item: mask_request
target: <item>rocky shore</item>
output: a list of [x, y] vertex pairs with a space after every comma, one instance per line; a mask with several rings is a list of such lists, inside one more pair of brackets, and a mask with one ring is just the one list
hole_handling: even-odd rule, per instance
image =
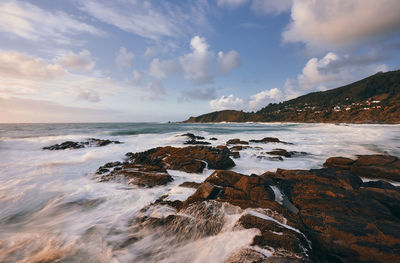
[[[189, 173], [200, 173], [206, 168], [215, 170], [203, 183], [185, 182], [179, 186], [197, 190], [185, 200], [170, 200], [165, 196], [160, 197], [157, 201], [143, 208], [132, 221], [130, 237], [120, 247], [125, 247], [141, 241], [150, 232], [165, 236], [172, 245], [184, 245], [187, 241], [216, 236], [227, 231], [254, 231], [255, 235], [250, 246], [238, 248], [225, 262], [400, 262], [400, 187], [400, 159], [389, 155], [361, 155], [354, 159], [339, 157], [330, 158], [323, 164], [324, 168], [307, 170], [278, 170], [261, 174], [241, 174], [228, 170], [236, 165], [232, 158], [240, 158], [240, 151], [260, 143], [271, 143], [283, 146], [291, 143], [268, 137], [247, 141], [232, 139], [217, 147], [206, 146], [160, 147], [137, 153], [127, 153], [125, 160], [105, 164], [97, 170], [96, 175], [100, 182], [117, 181], [140, 187], [153, 187], [170, 183], [175, 179], [167, 171], [177, 170]], [[277, 148], [264, 154], [264, 158], [276, 158], [280, 161], [309, 153]], [[194, 143], [198, 140], [206, 142], [205, 138], [191, 134], [185, 136]], [[157, 259], [148, 255], [141, 255], [155, 260], [162, 260], [162, 252]], [[228, 218], [236, 218], [231, 222]]]

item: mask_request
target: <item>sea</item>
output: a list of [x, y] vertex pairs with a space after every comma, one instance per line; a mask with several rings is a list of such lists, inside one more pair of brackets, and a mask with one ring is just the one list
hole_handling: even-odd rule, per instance
[[[178, 171], [168, 171], [175, 180], [167, 185], [150, 188], [140, 188], [119, 183], [107, 182], [100, 183], [94, 174], [98, 167], [108, 162], [124, 160], [126, 152], [140, 152], [154, 147], [170, 145], [182, 148], [186, 138], [179, 135], [190, 132], [203, 137], [214, 146], [224, 145], [227, 140], [235, 138], [245, 140], [275, 137], [294, 144], [288, 145], [270, 143], [253, 145], [258, 147], [241, 150], [239, 159], [234, 159], [236, 166], [231, 170], [245, 174], [260, 174], [278, 169], [303, 169], [320, 168], [328, 157], [337, 156], [354, 157], [361, 154], [388, 154], [400, 156], [400, 125], [265, 123], [239, 123], [199, 124], [167, 123], [70, 123], [66, 124], [0, 124], [0, 262], [223, 262], [236, 250], [250, 246], [258, 230], [240, 230], [232, 228], [241, 211], [221, 208], [224, 224], [223, 231], [213, 236], [184, 239], [168, 236], [158, 230], [153, 232], [148, 230], [142, 233], [140, 240], [130, 242], [136, 217], [143, 214], [143, 208], [166, 194], [169, 200], [184, 200], [193, 193], [195, 189], [179, 187], [181, 183], [187, 181], [202, 182], [214, 171], [206, 168], [202, 174], [191, 174]], [[118, 140], [123, 144], [111, 144], [107, 146], [58, 151], [42, 150], [43, 147], [66, 141], [83, 141], [88, 138]], [[279, 161], [258, 157], [264, 153], [276, 148], [308, 153]], [[159, 207], [149, 212], [152, 216], [160, 218], [175, 212], [165, 207]], [[209, 140], [212, 136], [218, 140]]]

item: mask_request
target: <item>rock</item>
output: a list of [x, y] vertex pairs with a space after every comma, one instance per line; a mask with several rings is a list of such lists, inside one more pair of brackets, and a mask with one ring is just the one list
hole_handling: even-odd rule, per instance
[[266, 137], [264, 138], [259, 140], [253, 139], [248, 142], [259, 143], [276, 143], [289, 144], [293, 144], [291, 143], [286, 142], [282, 141], [281, 141], [277, 138], [271, 137]]
[[214, 141], [219, 139], [215, 138], [217, 137], [212, 137], [208, 140], [214, 140]]
[[240, 158], [240, 153], [236, 151], [232, 152], [231, 151], [230, 156], [231, 156], [236, 159], [239, 158]]
[[344, 169], [350, 169], [350, 166], [355, 162], [352, 159], [343, 157], [331, 157], [327, 159], [323, 165], [325, 167], [330, 167]]
[[385, 179], [400, 182], [400, 161], [397, 157], [388, 155], [360, 155], [356, 160], [352, 160], [347, 158], [337, 157], [329, 158], [324, 164], [325, 167], [333, 167], [333, 168], [350, 170], [352, 173], [357, 175], [361, 177], [379, 179]]
[[232, 168], [235, 164], [232, 159], [229, 158], [230, 152], [228, 148], [219, 148], [203, 146], [190, 146], [182, 148], [177, 148], [168, 146], [166, 147], [159, 147], [143, 152], [134, 154], [132, 158], [134, 163], [141, 164], [158, 166], [167, 169], [179, 170], [191, 173], [201, 173], [208, 163], [209, 169], [227, 169]]
[[192, 140], [204, 140], [205, 138], [201, 136], [197, 136], [192, 133], [185, 133], [187, 134], [183, 134], [179, 136], [185, 136]]
[[189, 140], [183, 143], [186, 145], [209, 145], [212, 143], [204, 141], [199, 141], [192, 139], [190, 140]]
[[[115, 181], [132, 185], [137, 185], [141, 187], [153, 187], [159, 185], [164, 185], [172, 181], [172, 177], [168, 174], [167, 169], [178, 170], [190, 173], [201, 173], [207, 165], [211, 169], [228, 169], [236, 165], [231, 158], [229, 149], [225, 147], [218, 149], [213, 147], [197, 146], [191, 146], [182, 148], [168, 147], [160, 147], [151, 149], [144, 152], [136, 153], [130, 153], [126, 154], [128, 161], [123, 163], [119, 162], [108, 163], [102, 166], [97, 170], [96, 174], [101, 175], [100, 182], [111, 181]], [[110, 168], [114, 168], [111, 172], [110, 173]]]
[[258, 159], [262, 160], [277, 161], [284, 161], [284, 160], [281, 156], [277, 156], [271, 157], [264, 156], [260, 155], [262, 156], [257, 156]]
[[294, 156], [304, 155], [308, 154], [306, 152], [288, 151], [284, 149], [273, 149], [272, 151], [268, 152], [267, 153], [267, 154], [272, 155], [284, 156], [285, 157], [290, 158]]
[[[174, 180], [172, 178], [166, 171], [156, 171], [151, 169], [151, 168], [134, 164], [126, 164], [119, 169], [115, 170], [108, 174], [100, 176], [100, 182], [114, 181], [131, 185], [136, 185], [140, 187], [145, 187], [149, 188], [160, 185], [164, 185]], [[98, 169], [103, 169], [102, 167]]]
[[271, 203], [276, 208], [274, 193], [267, 183], [267, 180], [258, 176], [248, 176], [225, 170], [216, 170], [213, 174], [208, 177], [200, 186], [195, 193], [184, 202], [184, 207], [192, 203], [206, 200], [215, 199], [222, 202], [228, 202], [231, 204], [236, 205], [242, 208], [255, 207], [271, 207]]
[[315, 255], [320, 262], [400, 262], [400, 232], [399, 228], [400, 210], [400, 195], [397, 189], [393, 190], [386, 186], [382, 188], [372, 184], [376, 187], [360, 187], [365, 186], [359, 177], [348, 170], [326, 168], [306, 171], [300, 170], [284, 170], [278, 169], [276, 173], [265, 173], [263, 177], [273, 180], [299, 210], [299, 215], [306, 228], [306, 234], [311, 241]]
[[121, 142], [117, 141], [106, 140], [91, 138], [85, 141], [81, 142], [79, 142], [67, 141], [60, 144], [56, 144], [51, 146], [44, 147], [41, 149], [46, 150], [59, 150], [74, 149], [78, 149], [88, 147], [100, 147], [105, 146], [111, 144], [121, 144]]
[[46, 150], [60, 150], [71, 149], [75, 149], [84, 148], [85, 146], [81, 143], [71, 141], [67, 141], [60, 144], [56, 144], [51, 146], [44, 147], [41, 149]]
[[246, 145], [250, 144], [246, 141], [242, 141], [239, 139], [231, 139], [226, 142], [227, 145], [234, 144], [242, 144]]
[[193, 188], [197, 189], [200, 185], [200, 183], [192, 182], [185, 182], [179, 185], [180, 187]]

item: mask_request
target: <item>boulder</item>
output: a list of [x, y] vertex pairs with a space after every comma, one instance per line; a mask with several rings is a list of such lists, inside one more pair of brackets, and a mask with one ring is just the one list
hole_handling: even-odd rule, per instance
[[226, 142], [227, 145], [236, 144], [241, 144], [248, 145], [249, 143], [247, 141], [243, 141], [239, 139], [231, 139]]
[[286, 142], [282, 141], [281, 141], [277, 138], [273, 137], [266, 137], [262, 139], [257, 140], [259, 139], [253, 139], [248, 142], [259, 143], [277, 143], [288, 144], [293, 144], [291, 143]]
[[267, 153], [267, 154], [272, 155], [283, 156], [289, 158], [293, 157], [294, 156], [304, 155], [308, 154], [306, 152], [288, 151], [284, 149], [273, 149], [272, 151], [268, 152]]
[[340, 157], [335, 157], [327, 159], [323, 166], [327, 167], [331, 167], [333, 168], [350, 170], [352, 173], [357, 175], [361, 177], [377, 179], [383, 179], [395, 181], [400, 182], [400, 161], [397, 157], [388, 155], [359, 155], [356, 160]]
[[386, 186], [382, 188], [377, 185], [373, 187], [365, 187], [360, 178], [348, 170], [336, 169], [318, 169], [306, 171], [302, 170], [284, 170], [278, 169], [276, 173], [266, 173], [262, 177], [272, 179], [299, 210], [299, 215], [306, 228], [306, 234], [312, 243], [314, 253], [320, 262], [395, 262], [400, 261], [400, 234], [399, 227], [400, 196], [398, 190], [390, 189]]
[[101, 139], [90, 138], [82, 142], [67, 141], [60, 144], [57, 144], [41, 148], [44, 150], [59, 150], [74, 149], [78, 149], [88, 147], [100, 147], [105, 146], [111, 144], [121, 144], [121, 142], [117, 141], [113, 141], [106, 139], [105, 140]]
[[185, 133], [187, 134], [183, 134], [179, 136], [183, 136], [187, 137], [192, 140], [203, 140], [206, 138], [204, 137], [195, 135], [192, 133]]
[[207, 165], [211, 169], [228, 169], [236, 165], [231, 158], [229, 149], [225, 147], [219, 148], [200, 146], [191, 146], [182, 148], [168, 147], [160, 147], [151, 149], [144, 152], [126, 154], [128, 159], [125, 163], [117, 162], [108, 163], [102, 166], [97, 170], [96, 174], [100, 176], [100, 182], [111, 181], [116, 181], [142, 187], [153, 187], [159, 185], [164, 185], [172, 181], [172, 177], [168, 174], [167, 169], [178, 170], [190, 173], [201, 173]]

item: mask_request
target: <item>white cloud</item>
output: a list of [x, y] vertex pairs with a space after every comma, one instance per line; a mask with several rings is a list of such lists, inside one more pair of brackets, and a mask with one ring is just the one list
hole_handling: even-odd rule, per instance
[[204, 38], [198, 37], [200, 36], [196, 36], [191, 39], [190, 45], [192, 50], [192, 53], [187, 54], [179, 58], [179, 62], [185, 79], [193, 80], [197, 84], [204, 84], [212, 82], [212, 77], [211, 73], [213, 60], [214, 56], [213, 52], [208, 50], [209, 46]]
[[115, 59], [115, 61], [116, 65], [120, 68], [129, 68], [131, 65], [134, 58], [134, 54], [126, 49], [125, 47], [120, 47], [120, 48]]
[[95, 61], [92, 61], [90, 52], [88, 50], [84, 50], [77, 54], [70, 52], [69, 53], [62, 56], [58, 61], [61, 65], [69, 69], [71, 69], [77, 71], [88, 71], [92, 70], [95, 65]]
[[234, 69], [240, 66], [242, 62], [241, 61], [239, 53], [236, 51], [232, 50], [225, 54], [221, 51], [218, 54], [218, 65], [220, 72], [225, 75], [227, 74]]
[[5, 0], [0, 2], [0, 31], [13, 34], [15, 36], [34, 41], [54, 41], [65, 44], [72, 44], [81, 43], [78, 41], [74, 41], [69, 37], [79, 34], [90, 34], [98, 36], [106, 34], [93, 26], [80, 21], [61, 11], [55, 12], [49, 12], [27, 2], [12, 0]]
[[108, 109], [104, 110], [84, 107], [75, 107], [62, 105], [53, 101], [18, 98], [14, 97], [4, 97], [0, 96], [0, 103], [1, 107], [0, 116], [0, 123], [20, 123], [37, 122], [41, 123], [54, 122], [91, 122], [108, 121], [125, 120], [130, 119], [126, 115], [124, 116], [119, 112]]
[[67, 73], [65, 69], [60, 65], [56, 63], [52, 64], [46, 62], [42, 59], [33, 57], [14, 51], [0, 51], [0, 78], [18, 78], [36, 80], [49, 80], [57, 78], [63, 76]]
[[157, 40], [163, 37], [170, 37], [174, 38], [184, 36], [192, 32], [197, 28], [207, 28], [209, 25], [206, 16], [209, 8], [207, 1], [181, 1], [174, 3], [163, 1], [119, 1], [117, 6], [114, 2], [103, 0], [92, 1], [94, 0], [81, 0], [80, 5], [81, 9], [102, 22], [113, 25], [123, 30], [143, 37], [148, 39]]
[[74, 63], [66, 63], [71, 61], [58, 58], [53, 59], [54, 62], [49, 62], [37, 57], [30, 56], [14, 51], [0, 51], [0, 95], [7, 96], [11, 95], [26, 96], [39, 96], [43, 98], [57, 98], [74, 97], [92, 102], [96, 102], [100, 100], [100, 95], [113, 95], [117, 91], [121, 89], [123, 85], [109, 78], [102, 76], [99, 72], [80, 74], [70, 72], [61, 64], [66, 64], [77, 67]]
[[233, 50], [225, 54], [219, 51], [217, 65], [215, 59], [215, 53], [211, 50], [205, 38], [194, 36], [191, 40], [190, 44], [191, 52], [170, 60], [161, 60], [158, 58], [153, 59], [150, 65], [149, 75], [159, 79], [165, 78], [171, 74], [178, 73], [182, 74], [185, 79], [193, 81], [196, 85], [202, 85], [213, 82], [214, 77], [219, 74], [226, 75], [241, 64], [240, 56], [238, 52]]
[[202, 89], [198, 88], [190, 90], [184, 91], [182, 93], [180, 97], [178, 97], [178, 101], [192, 101], [196, 100], [205, 101], [214, 99], [217, 97], [216, 93], [216, 89], [213, 87], [209, 87], [211, 88]]
[[290, 11], [293, 1], [294, 0], [253, 0], [251, 7], [252, 11], [256, 13], [257, 14], [271, 14], [269, 13], [275, 14], [279, 14], [288, 11]]
[[231, 8], [235, 8], [244, 4], [248, 2], [248, 0], [217, 0], [218, 7], [219, 6], [225, 6]]
[[211, 109], [218, 111], [220, 110], [233, 109], [241, 110], [242, 109], [245, 107], [245, 103], [243, 99], [236, 97], [232, 94], [228, 96], [223, 96], [218, 99], [211, 100], [209, 103]]
[[258, 110], [272, 102], [276, 102], [280, 100], [282, 95], [280, 90], [276, 88], [274, 88], [269, 90], [265, 90], [251, 96], [249, 101], [248, 102], [248, 109], [254, 111]]
[[365, 57], [346, 55], [340, 55], [330, 52], [320, 59], [315, 57], [310, 59], [303, 68], [302, 73], [298, 75], [296, 79], [287, 79], [283, 87], [283, 92], [285, 95], [285, 99], [290, 99], [314, 91], [321, 91], [338, 87], [345, 85], [381, 71], [386, 71], [389, 69], [387, 65], [381, 64], [377, 58], [373, 56]]
[[283, 38], [285, 42], [303, 42], [311, 46], [341, 46], [369, 38], [396, 32], [400, 31], [400, 1], [396, 0], [320, 0], [316, 1], [302, 0], [295, 0], [292, 9], [292, 21], [288, 28], [283, 34]]
[[161, 61], [157, 58], [153, 59], [150, 66], [149, 75], [159, 79], [167, 77], [167, 76], [176, 72], [179, 70], [179, 64], [174, 60], [167, 60]]

